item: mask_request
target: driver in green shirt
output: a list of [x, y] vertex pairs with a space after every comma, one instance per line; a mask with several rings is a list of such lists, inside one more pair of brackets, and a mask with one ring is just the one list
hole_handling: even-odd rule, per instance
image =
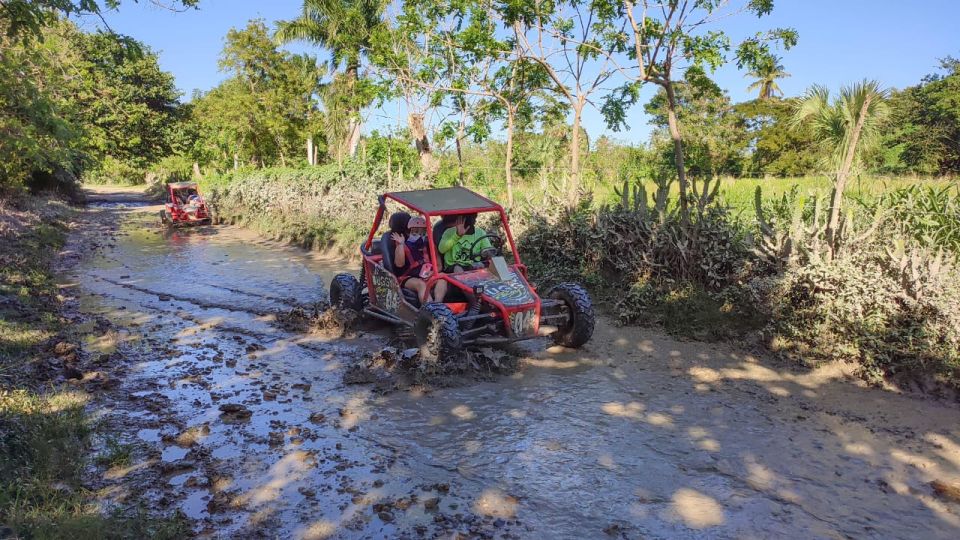
[[465, 270], [484, 266], [476, 260], [484, 249], [493, 247], [488, 238], [484, 238], [487, 233], [481, 228], [475, 226], [477, 214], [471, 214], [464, 216], [458, 216], [453, 226], [446, 229], [442, 235], [438, 247], [444, 262], [444, 273], [459, 273]]

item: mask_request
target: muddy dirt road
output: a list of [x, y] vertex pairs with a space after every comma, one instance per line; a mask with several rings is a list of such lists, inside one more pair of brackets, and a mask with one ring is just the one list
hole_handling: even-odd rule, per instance
[[601, 320], [593, 342], [582, 352], [542, 348], [530, 354], [515, 375], [424, 392], [372, 393], [368, 387], [343, 385], [342, 372], [365, 353], [386, 345], [389, 332], [370, 331], [345, 339], [280, 330], [273, 315], [322, 300], [328, 279], [345, 264], [262, 240], [236, 227], [208, 227], [161, 234], [151, 208], [101, 195], [89, 211], [93, 221], [119, 223], [116, 238], [64, 276], [93, 365], [101, 364], [108, 378], [93, 409], [116, 432], [120, 443], [136, 445], [132, 464], [100, 472], [91, 481], [107, 504], [138, 492], [163, 512], [178, 509], [194, 520], [198, 534], [214, 537], [380, 538], [389, 537], [611, 538], [955, 538], [960, 537], [960, 506], [935, 496], [930, 481], [960, 482], [960, 412], [957, 407], [856, 386], [838, 369], [800, 371], [723, 346], [676, 341], [649, 330], [613, 327]]

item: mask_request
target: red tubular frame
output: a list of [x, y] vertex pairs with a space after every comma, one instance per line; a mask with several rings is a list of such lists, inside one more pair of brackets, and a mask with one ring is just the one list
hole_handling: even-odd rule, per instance
[[170, 210], [171, 218], [174, 222], [179, 222], [192, 223], [211, 219], [210, 212], [205, 199], [199, 191], [199, 187], [195, 188], [197, 194], [202, 202], [202, 204], [195, 220], [191, 220], [182, 209], [182, 205], [176, 200], [176, 189], [186, 189], [184, 188], [175, 188], [167, 184], [168, 195], [171, 201], [163, 205]]
[[[437, 281], [441, 279], [469, 294], [474, 293], [470, 287], [439, 271], [444, 267], [438, 263], [439, 259], [433, 237], [433, 224], [431, 218], [452, 215], [495, 212], [499, 214], [515, 262], [513, 266], [519, 273], [520, 277], [533, 293], [534, 301], [532, 305], [535, 311], [534, 336], [538, 334], [541, 311], [541, 301], [534, 288], [526, 279], [526, 267], [522, 262], [509, 226], [509, 220], [502, 206], [481, 195], [473, 194], [489, 203], [489, 206], [435, 211], [429, 212], [391, 193], [386, 193], [380, 199], [380, 203], [371, 229], [364, 246], [367, 252], [371, 249], [375, 234], [379, 230], [386, 208], [386, 199], [392, 200], [400, 205], [423, 215], [427, 223], [427, 239], [430, 247], [429, 254], [431, 263], [436, 270], [426, 283], [428, 290], [432, 290]], [[526, 304], [509, 309], [499, 301], [489, 297], [488, 301], [496, 307], [503, 319], [506, 332], [511, 335], [513, 330], [510, 324], [509, 313], [528, 310], [532, 304]], [[373, 291], [372, 272], [365, 271], [368, 290]], [[365, 262], [374, 263], [373, 258], [363, 253]]]

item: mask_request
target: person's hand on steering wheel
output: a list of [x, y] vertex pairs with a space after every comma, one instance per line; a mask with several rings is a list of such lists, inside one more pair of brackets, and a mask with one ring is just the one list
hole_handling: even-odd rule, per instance
[[[481, 263], [494, 257], [501, 254], [503, 242], [502, 238], [495, 234], [487, 234], [475, 240], [470, 247], [469, 252], [476, 263]], [[478, 254], [476, 250], [477, 246], [484, 240], [488, 240], [490, 246], [482, 249]]]

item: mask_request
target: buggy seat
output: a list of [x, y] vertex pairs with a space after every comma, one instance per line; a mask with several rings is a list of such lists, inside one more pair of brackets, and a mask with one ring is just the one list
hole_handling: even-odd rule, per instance
[[[382, 257], [382, 264], [385, 269], [395, 276], [397, 275], [395, 267], [393, 263], [394, 251], [396, 246], [391, 237], [392, 232], [387, 232], [381, 238], [379, 246]], [[406, 301], [415, 307], [420, 307], [420, 302], [417, 294], [412, 290], [400, 287], [401, 293]]]

